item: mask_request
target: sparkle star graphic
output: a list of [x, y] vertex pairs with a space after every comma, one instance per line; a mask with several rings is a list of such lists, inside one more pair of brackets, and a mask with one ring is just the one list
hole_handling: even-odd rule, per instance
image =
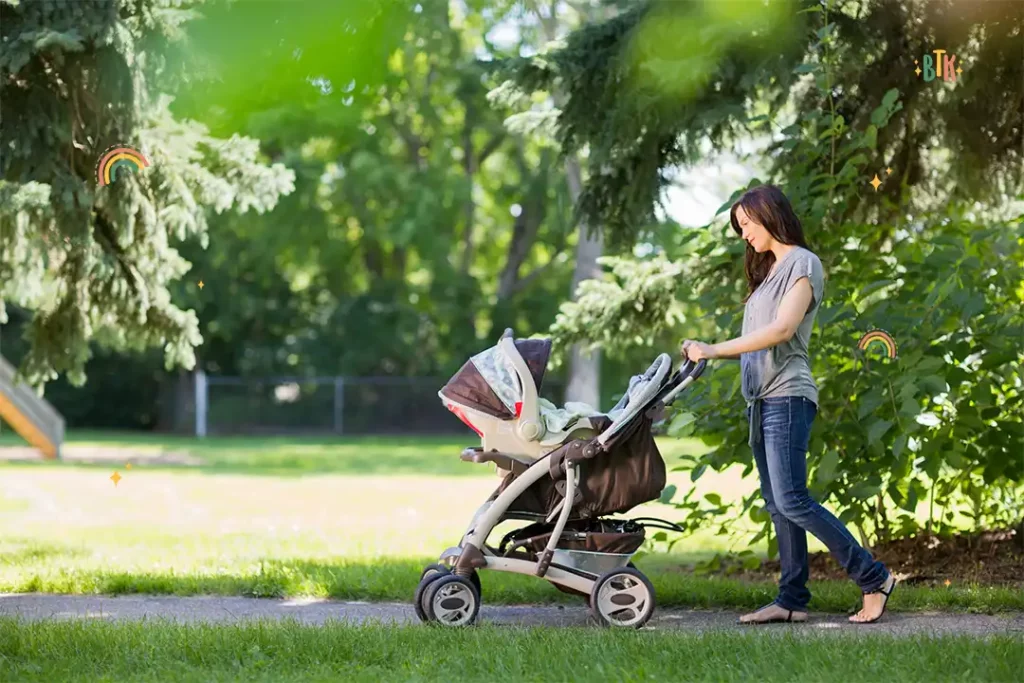
[[200, 280], [198, 284], [198, 287], [202, 290], [204, 286], [204, 284], [202, 280]]
[[886, 168], [886, 173], [887, 175], [891, 175], [892, 171], [893, 170], [889, 167]]
[[870, 183], [874, 188], [877, 193], [878, 188], [882, 183], [882, 182], [878, 177], [876, 173], [874, 177]]
[[119, 473], [115, 471], [113, 475], [109, 478], [114, 482], [115, 487], [117, 486], [119, 482], [122, 478], [119, 474]]

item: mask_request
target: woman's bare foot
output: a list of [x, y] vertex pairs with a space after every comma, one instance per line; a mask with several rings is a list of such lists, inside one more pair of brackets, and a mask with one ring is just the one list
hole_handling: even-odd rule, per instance
[[807, 612], [789, 610], [775, 603], [772, 603], [751, 613], [744, 615], [739, 618], [739, 623], [744, 624], [757, 624], [781, 622], [802, 622], [807, 620]]
[[887, 602], [895, 586], [896, 582], [895, 577], [890, 573], [888, 577], [881, 587], [876, 592], [863, 594], [863, 605], [861, 610], [849, 618], [850, 623], [871, 623], [877, 621], [884, 614]]

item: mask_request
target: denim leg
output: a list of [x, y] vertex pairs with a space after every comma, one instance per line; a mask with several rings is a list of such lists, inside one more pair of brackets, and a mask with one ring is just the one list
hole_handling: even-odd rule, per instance
[[[882, 563], [875, 560], [854, 538], [842, 523], [832, 514], [811, 498], [806, 485], [806, 454], [811, 428], [816, 412], [815, 404], [802, 396], [765, 401], [763, 415], [766, 461], [776, 506], [784, 517], [816, 537], [825, 544], [834, 558], [865, 593], [881, 587], [887, 576], [887, 571]], [[780, 533], [780, 556], [782, 538]]]
[[752, 439], [750, 443], [759, 474], [761, 492], [767, 510], [771, 518], [776, 535], [781, 569], [778, 595], [774, 601], [786, 610], [804, 611], [811, 597], [807, 584], [809, 573], [807, 539], [805, 530], [781, 514], [775, 501], [771, 471], [767, 461], [766, 442], [762, 432], [762, 438], [756, 440]]

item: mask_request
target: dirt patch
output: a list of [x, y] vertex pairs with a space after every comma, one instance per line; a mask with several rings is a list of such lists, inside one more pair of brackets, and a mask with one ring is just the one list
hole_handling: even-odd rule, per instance
[[[1019, 530], [1006, 530], [942, 537], [926, 535], [896, 540], [873, 548], [872, 553], [906, 583], [930, 584], [961, 583], [979, 583], [989, 585], [1024, 586], [1024, 541]], [[846, 579], [846, 573], [827, 552], [811, 554], [810, 569], [812, 579]], [[758, 571], [743, 573], [743, 577], [776, 580], [779, 570], [778, 560], [764, 562]]]

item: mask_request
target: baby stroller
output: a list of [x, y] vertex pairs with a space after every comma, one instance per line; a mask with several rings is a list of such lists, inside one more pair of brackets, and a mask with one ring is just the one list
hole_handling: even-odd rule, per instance
[[[500, 486], [476, 512], [459, 545], [444, 550], [438, 562], [424, 569], [413, 600], [419, 619], [449, 626], [469, 625], [475, 621], [482, 601], [478, 571], [484, 569], [537, 575], [554, 584], [559, 590], [585, 596], [595, 617], [607, 625], [639, 628], [651, 617], [656, 602], [650, 580], [629, 562], [645, 539], [645, 527], [674, 528], [670, 523], [646, 518], [623, 520], [605, 518], [658, 498], [666, 483], [665, 465], [651, 433], [653, 418], [704, 371], [705, 361], [687, 362], [673, 375], [669, 354], [661, 354], [644, 374], [632, 377], [625, 395], [608, 414], [599, 414], [577, 403], [560, 410], [538, 396], [551, 348], [549, 339], [515, 340], [507, 329], [497, 345], [471, 358], [438, 393], [444, 404], [481, 437], [482, 446], [463, 450], [463, 461], [495, 464], [502, 478]], [[505, 535], [496, 548], [486, 544], [493, 529], [506, 519], [531, 522]]]

